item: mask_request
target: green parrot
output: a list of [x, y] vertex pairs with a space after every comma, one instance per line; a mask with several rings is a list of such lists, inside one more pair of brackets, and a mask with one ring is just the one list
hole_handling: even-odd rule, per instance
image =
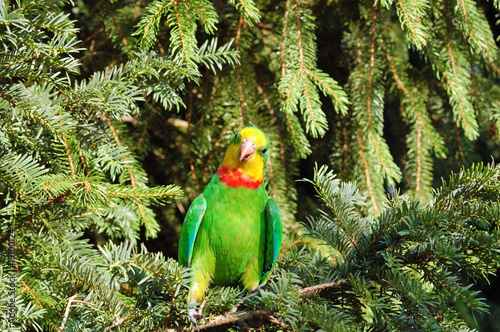
[[[253, 127], [245, 127], [233, 137], [220, 167], [202, 194], [194, 200], [186, 215], [179, 241], [179, 263], [192, 269], [192, 279], [189, 286], [188, 303], [200, 302], [210, 284], [224, 286], [241, 285], [251, 292], [264, 283], [277, 260], [282, 242], [282, 227], [281, 216], [276, 201], [267, 195], [263, 181], [263, 170], [269, 156], [270, 141], [260, 129]], [[197, 326], [195, 318], [200, 318], [195, 309], [189, 309], [190, 320]]]

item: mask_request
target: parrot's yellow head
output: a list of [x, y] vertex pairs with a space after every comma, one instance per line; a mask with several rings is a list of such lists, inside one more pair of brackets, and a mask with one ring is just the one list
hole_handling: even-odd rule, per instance
[[267, 137], [262, 131], [255, 127], [246, 127], [241, 130], [233, 137], [227, 150], [221, 166], [217, 174], [222, 182], [232, 187], [239, 187], [258, 188], [263, 181], [263, 168], [269, 156], [269, 149], [270, 143]]

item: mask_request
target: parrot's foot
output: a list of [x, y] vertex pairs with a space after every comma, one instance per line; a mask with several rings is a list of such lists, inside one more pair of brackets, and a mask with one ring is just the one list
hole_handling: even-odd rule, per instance
[[199, 312], [195, 309], [188, 309], [188, 313], [190, 321], [193, 323], [196, 328], [197, 331], [199, 331], [199, 327], [197, 323], [197, 319], [204, 319], [206, 322], [206, 318]]

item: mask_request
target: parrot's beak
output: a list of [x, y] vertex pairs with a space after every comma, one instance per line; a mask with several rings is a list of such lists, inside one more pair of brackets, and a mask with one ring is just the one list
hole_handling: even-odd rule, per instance
[[248, 139], [243, 139], [241, 144], [239, 148], [239, 161], [248, 161], [251, 157], [255, 151], [257, 146], [254, 142]]

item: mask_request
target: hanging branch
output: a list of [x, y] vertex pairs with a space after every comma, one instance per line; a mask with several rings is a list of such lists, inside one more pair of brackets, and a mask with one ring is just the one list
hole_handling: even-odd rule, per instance
[[[240, 116], [241, 126], [245, 126], [245, 108], [242, 83], [241, 68], [241, 64], [236, 64], [236, 73], [238, 85], [239, 106], [240, 108]], [[236, 51], [239, 52], [240, 50], [240, 41], [243, 24], [244, 24], [243, 15], [240, 15], [239, 17], [236, 35], [236, 39], [235, 43], [236, 47]]]
[[375, 191], [372, 185], [370, 174], [370, 170], [367, 159], [364, 152], [363, 138], [363, 134], [360, 128], [358, 128], [358, 153], [360, 157], [364, 171], [364, 175], [366, 180], [366, 184], [372, 204], [374, 209], [377, 216], [380, 215], [380, 210], [378, 206], [377, 199], [375, 195]]
[[115, 18], [109, 2], [110, 1], [105, 1], [109, 13], [113, 21], [114, 25], [119, 33], [121, 37], [123, 43], [126, 47], [128, 51], [131, 58], [135, 57], [134, 56], [133, 52], [131, 50], [127, 40], [124, 34]]

